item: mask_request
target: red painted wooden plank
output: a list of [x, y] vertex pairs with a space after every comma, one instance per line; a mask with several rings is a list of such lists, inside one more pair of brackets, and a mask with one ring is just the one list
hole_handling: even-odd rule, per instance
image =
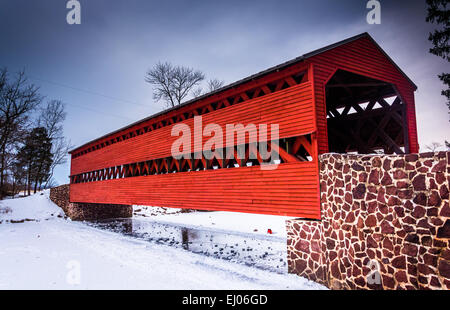
[[[106, 174], [123, 174], [125, 170], [119, 167], [113, 170], [102, 172], [104, 168], [170, 156], [170, 147], [177, 138], [170, 135], [174, 120], [182, 121], [193, 130], [193, 118], [185, 119], [204, 111], [203, 124], [216, 123], [223, 127], [229, 123], [254, 124], [280, 124], [280, 139], [313, 133], [312, 144], [308, 147], [314, 162], [296, 162], [294, 157], [281, 151], [285, 159], [292, 162], [279, 165], [276, 170], [264, 171], [259, 166], [253, 167], [229, 168], [191, 172], [182, 172], [71, 184], [70, 199], [75, 202], [110, 203], [155, 205], [171, 207], [286, 215], [320, 219], [320, 198], [317, 155], [328, 151], [325, 87], [326, 83], [338, 68], [394, 84], [406, 106], [408, 130], [411, 152], [417, 152], [418, 148], [414, 101], [414, 86], [367, 36], [360, 38], [314, 55], [301, 62], [294, 63], [278, 71], [272, 72], [222, 92], [133, 125], [121, 131], [78, 148], [75, 152], [96, 149], [71, 160], [71, 174], [96, 171], [95, 176]], [[192, 169], [192, 161], [182, 160], [174, 163], [178, 171], [188, 166]], [[306, 70], [302, 84], [296, 85], [291, 76]], [[148, 167], [150, 171], [167, 170], [167, 162], [158, 165], [154, 162], [152, 167]], [[227, 99], [246, 100], [231, 106]], [[211, 112], [212, 103], [217, 103], [223, 108]], [[255, 89], [251, 100], [246, 92]], [[282, 91], [285, 80], [290, 87]], [[278, 90], [272, 94], [267, 85]], [[93, 179], [95, 173], [90, 173], [86, 178]], [[252, 137], [247, 134], [245, 143]], [[235, 144], [245, 142], [235, 140]], [[113, 138], [118, 142], [110, 143]], [[260, 94], [266, 94], [261, 97], [255, 97]], [[193, 144], [190, 148], [195, 151]]]
[[[202, 118], [203, 126], [212, 123], [218, 124], [225, 130], [227, 124], [269, 124], [279, 124], [280, 138], [296, 136], [313, 132], [315, 128], [313, 120], [315, 116], [311, 103], [312, 90], [310, 82], [297, 85], [278, 92], [244, 102], [240, 104], [206, 114]], [[71, 175], [126, 163], [130, 163], [171, 156], [171, 145], [179, 137], [170, 135], [174, 125], [170, 125], [95, 151], [73, 159], [71, 163]], [[192, 135], [194, 132], [194, 125], [193, 118], [182, 122], [191, 128]], [[196, 151], [194, 143], [191, 143], [191, 150]], [[207, 141], [209, 137], [204, 137], [203, 142]], [[247, 142], [250, 135], [246, 134]], [[226, 142], [225, 132], [223, 142]], [[235, 139], [235, 146], [239, 141]]]
[[280, 165], [276, 170], [260, 170], [260, 167], [248, 167], [200, 171], [127, 178], [71, 185], [70, 196], [72, 202], [110, 203], [129, 204], [149, 204], [161, 206], [215, 210], [226, 210], [244, 212], [250, 211], [254, 212], [314, 218], [319, 218], [320, 214], [318, 206], [319, 202], [317, 194], [318, 172], [317, 162], [300, 162]]

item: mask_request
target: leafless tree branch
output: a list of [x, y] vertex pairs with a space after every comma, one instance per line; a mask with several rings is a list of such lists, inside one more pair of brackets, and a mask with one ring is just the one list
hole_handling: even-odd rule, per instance
[[157, 101], [164, 100], [169, 106], [173, 107], [180, 104], [200, 82], [204, 80], [205, 76], [202, 72], [188, 67], [178, 66], [174, 66], [168, 62], [163, 63], [159, 62], [151, 69], [147, 73], [144, 80], [154, 86], [153, 98]]

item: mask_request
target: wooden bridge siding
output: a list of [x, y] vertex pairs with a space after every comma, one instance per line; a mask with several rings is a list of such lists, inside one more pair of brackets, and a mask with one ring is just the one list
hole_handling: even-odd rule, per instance
[[318, 136], [319, 154], [328, 153], [328, 140], [325, 95], [325, 85], [337, 69], [341, 69], [380, 80], [394, 84], [406, 106], [408, 132], [410, 148], [410, 152], [414, 153], [418, 152], [418, 143], [415, 111], [414, 94], [414, 87], [404, 76], [386, 57], [369, 38], [364, 37], [348, 43], [334, 48], [330, 50], [314, 56], [308, 59], [307, 62], [313, 65], [314, 72], [313, 79], [316, 105]]
[[217, 210], [267, 214], [272, 214], [320, 219], [319, 196], [317, 191], [318, 187], [318, 166], [316, 161], [280, 164], [276, 170], [261, 170], [259, 166], [200, 171], [135, 177], [75, 184], [71, 184], [70, 201], [98, 203], [149, 205], [178, 208], [189, 208], [209, 210]]
[[289, 76], [307, 71], [307, 66], [302, 62], [300, 62], [274, 72], [271, 72], [221, 92], [198, 100], [188, 105], [177, 107], [175, 109], [154, 117], [150, 118], [146, 120], [140, 121], [121, 130], [92, 141], [74, 150], [74, 153], [86, 150], [98, 144], [106, 142], [113, 138], [117, 138], [127, 132], [137, 130], [142, 128], [145, 126], [176, 116], [189, 112], [195, 109], [204, 107], [206, 105], [220, 101], [230, 97], [236, 96], [246, 91], [262, 87], [268, 83], [280, 80]]
[[[299, 162], [280, 165], [276, 170], [264, 171], [258, 166], [133, 177], [84, 183], [71, 184], [71, 202], [138, 204], [186, 208], [286, 215], [320, 219], [320, 207], [317, 158], [312, 162]], [[306, 134], [317, 131], [318, 153], [328, 152], [328, 143], [325, 95], [325, 84], [338, 68], [394, 84], [406, 106], [410, 152], [418, 152], [414, 99], [414, 87], [369, 38], [363, 37], [358, 39], [312, 56], [301, 62], [244, 83], [224, 92], [158, 116], [144, 123], [166, 118], [205, 105], [205, 102], [212, 102], [288, 75], [308, 68], [308, 82], [271, 94], [212, 112], [203, 115], [203, 124], [214, 123], [222, 125], [228, 123], [253, 124], [266, 123], [280, 123], [280, 138]], [[75, 174], [123, 164], [170, 156], [171, 143], [179, 137], [171, 137], [171, 125], [85, 154], [72, 160], [71, 174]], [[121, 135], [121, 131], [86, 145], [77, 150], [83, 150], [110, 138]], [[143, 122], [123, 130], [124, 132], [143, 127]], [[182, 122], [193, 128], [193, 118]]]
[[[153, 175], [71, 184], [70, 202], [153, 205], [178, 208], [188, 208], [296, 216], [320, 219], [320, 205], [318, 171], [318, 164], [316, 154], [313, 162], [301, 162], [280, 164], [275, 170], [263, 170], [258, 166]], [[292, 137], [316, 131], [311, 82], [307, 82], [258, 98], [253, 99], [203, 115], [203, 124], [216, 123], [225, 128], [226, 123], [238, 123], [243, 124], [278, 123], [280, 127], [280, 137]], [[128, 163], [169, 156], [171, 144], [177, 137], [170, 137], [171, 125], [111, 145], [76, 158], [72, 162], [72, 174]], [[193, 118], [182, 122], [190, 126], [193, 133]]]
[[[202, 115], [203, 127], [210, 123], [220, 124], [224, 132], [224, 146], [226, 141], [225, 136], [225, 124], [241, 124], [246, 125], [251, 123], [256, 125], [261, 124], [279, 124], [280, 132], [280, 138], [296, 136], [310, 133], [316, 130], [315, 123], [315, 115], [312, 103], [312, 90], [310, 81], [280, 91], [234, 105]], [[71, 162], [71, 175], [124, 164], [171, 156], [171, 144], [180, 137], [171, 136], [172, 124], [165, 127], [116, 143], [75, 158]], [[192, 139], [194, 131], [193, 118], [181, 122], [191, 127]], [[210, 138], [203, 137], [203, 143]], [[190, 150], [194, 150], [193, 142]]]

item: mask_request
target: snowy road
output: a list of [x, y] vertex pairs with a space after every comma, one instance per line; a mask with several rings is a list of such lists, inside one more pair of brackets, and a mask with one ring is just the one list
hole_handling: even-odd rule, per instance
[[[0, 210], [10, 208], [8, 212], [0, 212], [0, 246], [0, 289], [323, 289], [320, 285], [294, 275], [276, 273], [189, 252], [179, 248], [156, 244], [111, 232], [98, 229], [79, 222], [71, 222], [55, 216], [59, 212], [48, 199], [47, 195], [36, 195], [31, 197], [0, 202]], [[12, 219], [17, 207], [17, 214], [31, 218], [37, 215], [32, 212], [23, 211], [23, 205], [39, 210], [40, 222], [32, 221], [14, 224], [5, 222], [6, 218]]]

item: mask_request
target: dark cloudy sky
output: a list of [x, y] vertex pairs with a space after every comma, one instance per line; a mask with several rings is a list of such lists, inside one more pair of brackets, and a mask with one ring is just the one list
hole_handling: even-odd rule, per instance
[[[81, 25], [67, 25], [66, 20], [66, 0], [0, 0], [0, 66], [6, 66], [12, 73], [24, 68], [32, 83], [40, 85], [42, 93], [50, 99], [62, 99], [67, 105], [68, 116], [65, 125], [65, 133], [76, 146], [163, 109], [165, 105], [153, 101], [151, 87], [143, 80], [146, 70], [160, 60], [190, 66], [204, 71], [208, 78], [216, 77], [229, 83], [318, 48], [366, 31], [370, 34], [417, 85], [416, 108], [420, 144], [423, 150], [426, 144], [435, 141], [443, 143], [444, 139], [450, 139], [450, 125], [444, 98], [440, 94], [442, 86], [436, 75], [449, 68], [447, 62], [429, 53], [428, 32], [434, 28], [425, 22], [426, 5], [424, 0], [395, 1], [381, 0], [381, 25], [369, 25], [366, 21], [366, 0], [264, 1], [230, 1], [168, 0], [162, 1], [140, 0], [80, 0], [82, 10]], [[60, 183], [66, 183], [70, 168], [68, 164], [58, 169], [55, 179]]]

